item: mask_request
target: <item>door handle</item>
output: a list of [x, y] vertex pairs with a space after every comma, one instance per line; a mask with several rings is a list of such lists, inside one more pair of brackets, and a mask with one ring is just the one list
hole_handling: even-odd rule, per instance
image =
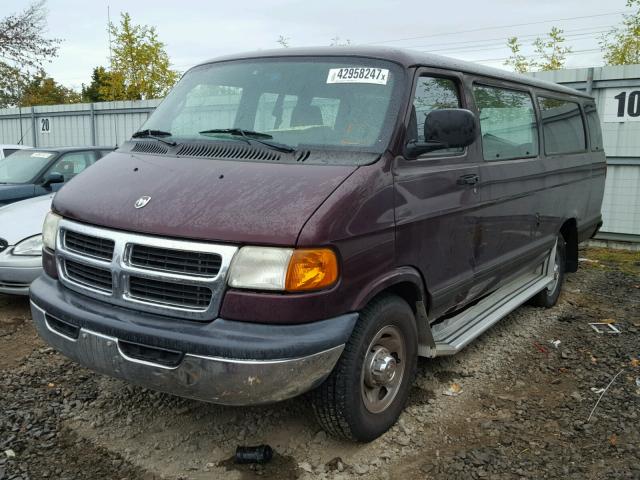
[[479, 176], [476, 174], [466, 174], [468, 175], [463, 175], [458, 178], [457, 183], [459, 185], [474, 185], [478, 183], [479, 181]]

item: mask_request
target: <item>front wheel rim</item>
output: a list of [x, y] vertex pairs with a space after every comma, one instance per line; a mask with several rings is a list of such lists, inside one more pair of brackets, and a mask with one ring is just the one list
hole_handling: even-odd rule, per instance
[[556, 248], [556, 253], [554, 261], [553, 272], [553, 279], [551, 283], [547, 288], [549, 295], [553, 295], [556, 289], [560, 279], [560, 269], [561, 257], [557, 246]]
[[363, 403], [368, 411], [375, 414], [380, 413], [387, 409], [395, 399], [400, 389], [405, 373], [407, 363], [406, 354], [406, 342], [402, 333], [397, 327], [388, 325], [378, 331], [370, 343], [366, 352], [361, 374], [361, 389]]

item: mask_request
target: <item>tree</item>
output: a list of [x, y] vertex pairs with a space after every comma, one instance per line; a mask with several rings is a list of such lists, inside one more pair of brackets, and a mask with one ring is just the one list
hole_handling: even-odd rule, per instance
[[538, 65], [541, 71], [557, 70], [561, 69], [565, 64], [567, 55], [572, 52], [571, 47], [565, 47], [564, 43], [566, 39], [562, 36], [563, 30], [553, 26], [546, 41], [538, 37], [534, 43], [536, 53], [543, 61]]
[[42, 70], [32, 78], [25, 86], [19, 102], [19, 106], [45, 105], [66, 104], [79, 102], [82, 99], [79, 93], [71, 89], [69, 89], [58, 83], [52, 78], [47, 76], [45, 72]]
[[0, 107], [4, 107], [17, 104], [24, 88], [42, 70], [44, 62], [56, 56], [60, 40], [46, 37], [43, 33], [46, 29], [46, 16], [45, 1], [41, 0], [33, 3], [20, 13], [9, 15], [0, 21]]
[[[114, 78], [114, 74], [101, 65], [93, 69], [91, 78], [91, 82], [88, 86], [82, 85], [82, 98], [84, 102], [98, 102], [107, 101], [111, 99], [126, 99], [122, 76], [118, 74], [118, 79]], [[104, 94], [108, 91], [109, 95]]]
[[624, 15], [622, 25], [614, 28], [600, 38], [600, 45], [603, 50], [603, 56], [604, 60], [607, 65], [617, 65], [636, 64], [640, 63], [640, 0], [627, 0], [627, 7], [636, 7], [637, 9], [634, 13]]
[[525, 73], [536, 69], [544, 71], [561, 69], [565, 64], [567, 55], [572, 52], [572, 48], [564, 45], [566, 39], [563, 36], [563, 30], [553, 26], [546, 39], [538, 38], [533, 42], [534, 52], [533, 57], [528, 57], [521, 53], [522, 46], [517, 37], [508, 38], [507, 45], [511, 52], [511, 56], [503, 64], [511, 67], [518, 73]]
[[103, 102], [107, 100], [100, 92], [101, 87], [102, 89], [108, 87], [111, 80], [111, 73], [107, 71], [107, 69], [103, 67], [95, 67], [91, 75], [91, 82], [88, 86], [82, 85], [82, 102]]
[[165, 50], [165, 44], [159, 40], [156, 28], [143, 25], [134, 25], [129, 14], [125, 12], [121, 14], [120, 25], [109, 23], [109, 29], [113, 38], [112, 45], [112, 54], [109, 75], [105, 76], [105, 84], [98, 87], [99, 95], [106, 100], [135, 100], [157, 98], [164, 97], [177, 81], [180, 73], [171, 69], [168, 55]]
[[532, 67], [532, 61], [527, 59], [528, 58], [521, 53], [522, 46], [519, 41], [517, 37], [512, 37], [508, 39], [507, 44], [508, 47], [511, 51], [511, 55], [504, 63], [504, 65], [509, 66], [513, 68], [515, 72], [520, 73], [524, 73], [530, 71]]

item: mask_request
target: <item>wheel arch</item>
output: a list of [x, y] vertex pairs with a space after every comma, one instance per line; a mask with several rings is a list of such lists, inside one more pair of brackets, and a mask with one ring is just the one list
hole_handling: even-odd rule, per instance
[[434, 347], [433, 337], [431, 331], [428, 315], [431, 299], [422, 276], [416, 268], [409, 266], [404, 266], [396, 269], [374, 282], [357, 297], [354, 306], [354, 311], [359, 311], [377, 297], [387, 294], [394, 294], [406, 301], [414, 313], [418, 332], [418, 344]]
[[415, 311], [415, 304], [420, 301], [424, 302], [426, 307], [429, 303], [428, 294], [423, 279], [418, 270], [413, 267], [406, 266], [397, 268], [372, 282], [367, 288], [363, 289], [354, 301], [353, 310], [357, 311], [362, 309], [376, 297], [385, 293], [392, 293], [397, 295], [404, 299]]

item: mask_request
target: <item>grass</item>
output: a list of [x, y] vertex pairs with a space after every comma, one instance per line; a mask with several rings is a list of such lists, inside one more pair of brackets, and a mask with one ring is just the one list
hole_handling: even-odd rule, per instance
[[585, 258], [592, 261], [580, 262], [580, 268], [606, 268], [612, 270], [618, 270], [628, 274], [640, 276], [640, 251], [632, 251], [616, 249], [588, 247], [580, 250], [579, 255], [580, 258]]

